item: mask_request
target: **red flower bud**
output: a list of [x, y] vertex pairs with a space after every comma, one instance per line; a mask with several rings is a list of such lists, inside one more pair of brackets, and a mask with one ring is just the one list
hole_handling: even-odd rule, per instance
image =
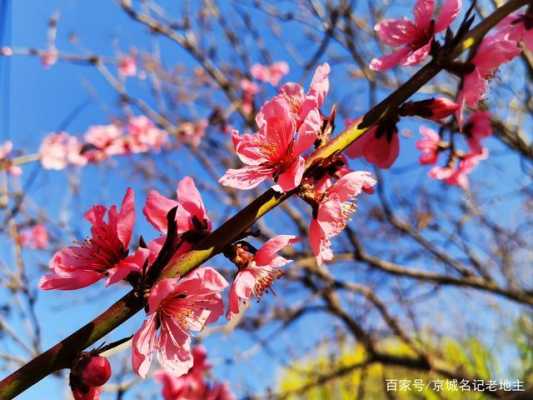
[[101, 387], [93, 387], [83, 388], [79, 387], [81, 388], [72, 388], [72, 392], [74, 400], [98, 400], [100, 399]]
[[104, 385], [109, 379], [111, 375], [111, 367], [109, 362], [106, 357], [98, 356], [91, 356], [91, 357], [83, 368], [81, 375], [81, 381], [86, 385], [90, 387], [95, 387]]
[[431, 114], [431, 119], [436, 120], [440, 120], [447, 117], [455, 112], [459, 108], [459, 104], [458, 104], [453, 101], [443, 97], [432, 99], [432, 102], [430, 106]]
[[417, 116], [433, 120], [438, 122], [454, 113], [459, 107], [459, 105], [453, 101], [443, 97], [435, 98], [412, 102], [407, 102], [402, 105], [399, 110], [399, 114], [402, 116]]

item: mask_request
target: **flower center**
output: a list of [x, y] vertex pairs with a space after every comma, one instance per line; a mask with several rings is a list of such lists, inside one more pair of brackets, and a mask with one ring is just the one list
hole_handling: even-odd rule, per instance
[[263, 271], [256, 277], [256, 281], [254, 287], [254, 294], [258, 299], [263, 295], [265, 291], [271, 287], [272, 283], [283, 275], [283, 271], [279, 269], [275, 269], [270, 271]]

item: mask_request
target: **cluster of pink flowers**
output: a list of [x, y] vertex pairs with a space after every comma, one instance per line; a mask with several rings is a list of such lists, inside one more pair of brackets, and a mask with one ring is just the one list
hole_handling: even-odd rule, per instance
[[[394, 163], [399, 155], [400, 143], [397, 127], [397, 119], [382, 121], [380, 124], [372, 126], [357, 140], [347, 149], [347, 155], [352, 158], [363, 157], [368, 162], [380, 168], [385, 169], [390, 168]], [[418, 116], [438, 122], [440, 122], [451, 115], [459, 108], [458, 104], [448, 99], [440, 97], [431, 99], [413, 102], [407, 102], [399, 109], [399, 114], [403, 116]], [[356, 126], [361, 120], [352, 121], [348, 120], [345, 125], [352, 126]]]
[[86, 132], [82, 141], [76, 137], [63, 132], [49, 134], [43, 141], [39, 151], [42, 166], [46, 169], [52, 169], [59, 170], [64, 168], [68, 165], [82, 166], [88, 163], [99, 162], [116, 155], [134, 154], [160, 150], [168, 142], [168, 135], [165, 131], [158, 129], [150, 119], [144, 115], [131, 117], [124, 126], [115, 124], [91, 126]]
[[205, 376], [212, 367], [207, 361], [207, 354], [206, 349], [200, 345], [192, 348], [193, 365], [187, 374], [179, 376], [174, 375], [165, 370], [155, 372], [154, 377], [163, 385], [162, 390], [162, 395], [164, 400], [174, 400], [178, 399], [189, 400], [234, 400], [235, 398], [227, 383], [214, 382], [210, 385]]
[[463, 83], [460, 91], [458, 94], [458, 102], [461, 107], [458, 111], [457, 115], [460, 127], [463, 123], [463, 110], [466, 105], [473, 109], [477, 109], [479, 101], [483, 99], [487, 93], [489, 80], [493, 78], [496, 72], [500, 66], [510, 61], [518, 56], [524, 47], [533, 52], [533, 12], [530, 7], [528, 11], [524, 14], [517, 14], [508, 16], [495, 27], [494, 33], [485, 37], [480, 44], [470, 62], [473, 68], [471, 72], [467, 74], [463, 77]]
[[[472, 114], [464, 127], [463, 132], [466, 136], [469, 150], [465, 153], [459, 153], [453, 148], [446, 166], [434, 166], [429, 172], [429, 176], [435, 179], [441, 180], [450, 185], [458, 186], [465, 190], [469, 188], [468, 175], [477, 165], [481, 161], [488, 157], [488, 149], [481, 146], [481, 141], [492, 134], [492, 130], [490, 114], [484, 111], [479, 111]], [[449, 147], [448, 143], [442, 141], [438, 133], [429, 128], [422, 126], [420, 132], [423, 138], [417, 141], [416, 146], [422, 153], [419, 160], [421, 164], [433, 165], [437, 163], [439, 154], [441, 152]]]
[[[523, 48], [533, 49], [533, 12], [529, 7], [525, 13], [518, 13], [507, 17], [496, 26], [493, 33], [485, 37], [462, 69], [449, 67], [462, 76], [462, 84], [455, 103], [448, 100], [440, 105], [432, 104], [433, 113], [423, 113], [418, 104], [413, 111], [412, 104], [401, 106], [399, 115], [417, 115], [438, 121], [455, 112], [459, 128], [463, 130], [468, 139], [469, 149], [467, 153], [454, 153], [445, 167], [433, 167], [429, 176], [463, 188], [468, 188], [467, 174], [482, 160], [488, 157], [488, 150], [480, 146], [479, 139], [490, 134], [490, 118], [482, 112], [474, 113], [467, 124], [469, 128], [463, 127], [465, 105], [476, 111], [479, 103], [484, 97], [488, 89], [488, 83], [501, 65], [510, 61], [519, 55]], [[435, 49], [441, 48], [438, 44], [434, 46], [435, 34], [445, 30], [458, 15], [462, 5], [461, 0], [443, 0], [438, 16], [434, 20], [435, 0], [417, 0], [414, 7], [414, 22], [404, 19], [385, 19], [375, 26], [380, 41], [388, 45], [399, 48], [395, 53], [371, 61], [370, 68], [376, 70], [385, 70], [400, 64], [406, 66], [420, 63]], [[369, 162], [381, 168], [389, 168], [395, 161], [399, 153], [399, 139], [396, 126], [397, 117], [390, 117], [385, 121], [371, 128], [350, 147], [347, 153], [352, 157], [363, 157]], [[447, 144], [443, 142], [437, 133], [425, 127], [421, 127], [422, 140], [418, 141], [417, 146], [422, 153], [420, 160], [422, 164], [435, 164], [440, 151], [446, 149]]]
[[313, 78], [309, 92], [305, 93], [300, 85], [295, 83], [290, 83], [283, 85], [278, 95], [264, 104], [257, 115], [256, 120], [259, 130], [255, 135], [247, 134], [240, 136], [237, 131], [233, 131], [232, 137], [235, 150], [240, 159], [246, 166], [239, 169], [229, 169], [219, 182], [223, 185], [240, 189], [252, 189], [268, 178], [272, 178], [277, 183], [276, 188], [284, 192], [290, 191], [300, 184], [305, 167], [305, 160], [302, 154], [310, 148], [318, 137], [322, 124], [322, 118], [319, 110], [329, 89], [329, 65], [325, 64], [318, 67]]
[[[229, 169], [219, 181], [224, 185], [240, 189], [252, 189], [268, 178], [275, 180], [274, 190], [285, 192], [291, 191], [301, 185], [307, 189], [300, 195], [314, 207], [314, 216], [309, 228], [309, 239], [313, 253], [319, 263], [333, 258], [330, 239], [342, 231], [356, 208], [352, 200], [363, 191], [371, 192], [376, 182], [369, 173], [361, 171], [351, 172], [346, 168], [342, 172], [343, 176], [337, 180], [341, 171], [336, 169], [327, 177], [304, 177], [305, 165], [305, 152], [320, 140], [323, 133], [323, 125], [327, 120], [320, 111], [329, 89], [329, 64], [323, 64], [316, 69], [308, 93], [297, 83], [288, 83], [281, 87], [279, 94], [262, 106], [256, 118], [259, 130], [255, 135], [247, 134], [241, 136], [235, 131], [233, 135], [234, 148], [239, 158], [246, 166], [239, 169]], [[280, 256], [274, 260], [265, 258], [264, 253], [278, 245], [283, 247], [295, 239], [287, 235], [277, 237], [275, 241], [267, 244], [257, 252], [255, 257], [247, 261], [246, 265], [253, 265], [237, 276], [230, 298], [230, 314], [237, 314], [241, 303], [247, 300], [251, 295], [263, 291], [261, 285], [257, 286], [258, 278], [270, 283], [280, 272], [277, 268], [260, 268], [265, 263], [272, 264], [289, 262]]]
[[34, 226], [28, 227], [22, 229], [19, 234], [18, 241], [21, 246], [39, 250], [46, 249], [48, 246], [49, 241], [48, 232], [46, 228], [43, 224], [35, 224]]
[[430, 53], [435, 34], [443, 31], [451, 24], [458, 14], [462, 5], [462, 0], [444, 0], [438, 16], [436, 20], [433, 18], [435, 6], [435, 0], [417, 0], [415, 4], [413, 12], [414, 16], [414, 21], [407, 20], [406, 18], [396, 19], [386, 19], [377, 24], [375, 29], [380, 40], [385, 44], [399, 49], [388, 55], [378, 58], [373, 59], [370, 64], [370, 68], [374, 70], [381, 71], [389, 69], [399, 64], [406, 66], [416, 65], [424, 60]]
[[[164, 249], [170, 229], [168, 219], [171, 211], [175, 209], [175, 227], [179, 242], [170, 261], [189, 250], [193, 244], [209, 233], [212, 227], [202, 199], [191, 177], [185, 177], [178, 184], [176, 200], [167, 198], [156, 191], [149, 192], [143, 212], [149, 222], [160, 232], [160, 236], [130, 252], [135, 218], [134, 193], [128, 188], [119, 210], [115, 205], [109, 208], [102, 205], [93, 206], [84, 216], [92, 225], [91, 238], [56, 252], [49, 263], [50, 273], [42, 278], [39, 285], [44, 290], [72, 290], [86, 287], [106, 277], [108, 285], [123, 281], [142, 283]], [[187, 373], [194, 363], [191, 348], [190, 331], [200, 331], [205, 325], [216, 321], [224, 313], [223, 290], [229, 286], [225, 278], [212, 267], [205, 266], [194, 270], [181, 278], [168, 278], [157, 281], [150, 289], [146, 305], [147, 317], [142, 326], [134, 336], [132, 347], [132, 364], [135, 371], [143, 377], [147, 375], [153, 355], [157, 355], [160, 365], [166, 370], [177, 376]], [[279, 275], [279, 269], [289, 261], [277, 255], [280, 250], [294, 241], [294, 236], [276, 236], [269, 241], [245, 263], [241, 262], [230, 292], [230, 305], [227, 315], [230, 319], [238, 310], [238, 305], [252, 296], [260, 297]]]

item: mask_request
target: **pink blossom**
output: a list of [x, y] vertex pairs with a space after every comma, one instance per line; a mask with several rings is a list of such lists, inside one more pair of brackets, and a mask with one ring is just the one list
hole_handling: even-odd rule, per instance
[[477, 111], [472, 114], [467, 122], [464, 127], [464, 132], [467, 136], [468, 143], [470, 148], [471, 152], [476, 153], [482, 153], [483, 149], [481, 145], [481, 140], [487, 137], [492, 135], [492, 126], [490, 114], [488, 111]]
[[41, 63], [45, 69], [47, 69], [54, 65], [57, 62], [59, 54], [58, 50], [55, 48], [49, 48], [49, 49], [42, 52], [41, 55]]
[[46, 249], [48, 246], [48, 233], [46, 227], [42, 224], [36, 224], [31, 227], [21, 230], [19, 237], [19, 241], [21, 246], [30, 248], [35, 249]]
[[12, 48], [5, 46], [4, 46], [0, 48], [0, 55], [2, 56], [9, 57], [13, 55], [13, 51]]
[[251, 75], [256, 79], [265, 82], [267, 82], [274, 86], [277, 86], [282, 78], [289, 73], [289, 65], [285, 62], [276, 62], [268, 66], [260, 64], [254, 64], [251, 68]]
[[135, 57], [134, 57], [130, 55], [125, 55], [118, 58], [118, 71], [120, 76], [125, 77], [131, 77], [136, 75], [137, 71], [136, 61]]
[[192, 349], [193, 365], [185, 375], [177, 376], [166, 371], [161, 370], [154, 373], [154, 378], [163, 384], [162, 393], [164, 400], [169, 400], [180, 399], [187, 400], [202, 399], [204, 394], [208, 390], [207, 385], [204, 380], [204, 376], [211, 366], [207, 361], [207, 352], [203, 346], [196, 346]]
[[[279, 278], [283, 273], [281, 267], [292, 261], [279, 256], [277, 253], [287, 246], [295, 241], [296, 237], [289, 235], [279, 235], [267, 241], [255, 254], [251, 259], [246, 259], [243, 265], [239, 265], [239, 271], [234, 279], [230, 289], [229, 302], [229, 307], [226, 318], [231, 319], [241, 311], [241, 305], [245, 304], [252, 296], [258, 298], [272, 285], [273, 281]], [[241, 249], [237, 248], [237, 252]]]
[[[91, 224], [91, 238], [72, 246], [63, 249], [55, 253], [49, 265], [51, 272], [40, 279], [39, 287], [44, 290], [73, 290], [88, 286], [105, 277], [109, 278], [106, 284], [111, 284], [123, 279], [133, 270], [140, 270], [149, 256], [149, 251], [145, 249], [139, 249], [133, 254], [128, 257], [128, 248], [131, 238], [135, 219], [134, 194], [132, 190], [128, 188], [119, 212], [115, 205], [108, 209], [102, 205], [93, 206], [84, 216]], [[107, 222], [103, 219], [107, 213]]]
[[0, 147], [0, 165], [5, 165], [5, 169], [10, 175], [15, 176], [20, 176], [22, 173], [22, 169], [18, 166], [13, 164], [12, 160], [9, 159], [9, 156], [13, 148], [13, 145], [11, 141], [5, 141]]
[[241, 88], [243, 92], [242, 99], [242, 106], [245, 113], [249, 113], [253, 111], [253, 100], [256, 94], [260, 92], [259, 86], [247, 79], [243, 79], [240, 83]]
[[347, 150], [348, 156], [352, 158], [363, 157], [370, 163], [384, 169], [389, 168], [397, 158], [399, 154], [399, 138], [395, 125], [392, 129], [380, 129], [377, 127], [372, 127], [352, 144]]
[[424, 137], [416, 142], [416, 147], [421, 153], [419, 160], [420, 164], [435, 164], [437, 160], [439, 152], [439, 147], [440, 137], [437, 132], [431, 129], [421, 125], [420, 129], [420, 133]]
[[506, 36], [511, 40], [516, 41], [518, 45], [522, 45], [530, 51], [533, 51], [533, 12], [530, 8], [525, 14], [516, 14], [510, 15], [503, 19], [495, 28], [498, 35], [502, 36]]
[[205, 135], [206, 130], [209, 124], [206, 119], [200, 119], [200, 120], [182, 123], [178, 128], [178, 135], [181, 139], [183, 143], [191, 145], [193, 147], [198, 147], [202, 140]]
[[164, 371], [157, 371], [154, 375], [157, 380], [163, 384], [162, 395], [164, 400], [234, 400], [235, 398], [227, 383], [219, 383], [217, 382], [212, 385], [208, 385], [205, 381], [201, 380], [191, 379], [188, 375], [177, 377]]
[[375, 29], [380, 41], [387, 45], [399, 49], [392, 53], [379, 58], [374, 58], [370, 64], [370, 68], [374, 70], [381, 71], [389, 69], [399, 64], [406, 66], [414, 65], [420, 63], [429, 55], [435, 34], [445, 30], [457, 16], [461, 8], [462, 4], [462, 0], [443, 0], [442, 6], [436, 21], [433, 18], [435, 4], [435, 0], [417, 0], [414, 7], [414, 22], [405, 18], [397, 19], [386, 19], [376, 25]]
[[354, 199], [363, 192], [372, 193], [376, 181], [372, 175], [365, 171], [355, 171], [347, 174], [342, 177], [326, 189], [324, 193], [317, 193], [319, 198], [317, 207], [309, 227], [309, 240], [312, 251], [319, 265], [326, 261], [332, 260], [333, 256], [330, 239], [343, 231], [352, 215], [357, 209]]
[[188, 373], [182, 376], [178, 376], [163, 370], [161, 370], [154, 373], [154, 378], [163, 385], [161, 394], [164, 400], [173, 400], [177, 399], [186, 400], [192, 400], [201, 399], [206, 390], [206, 385], [202, 378], [198, 379], [192, 376]]
[[203, 202], [201, 195], [196, 187], [193, 178], [186, 176], [177, 184], [176, 196], [177, 200], [169, 199], [153, 189], [148, 194], [147, 199], [144, 207], [143, 212], [149, 222], [158, 230], [163, 234], [167, 234], [167, 214], [172, 208], [177, 207], [176, 218], [178, 233], [180, 235], [186, 232], [202, 230], [211, 231], [211, 223]]
[[463, 112], [465, 105], [475, 109], [480, 100], [484, 98], [488, 89], [488, 81], [493, 78], [498, 68], [502, 65], [510, 61], [521, 53], [516, 41], [510, 39], [509, 35], [497, 34], [487, 36], [483, 39], [471, 61], [474, 68], [473, 71], [464, 76], [462, 87], [458, 94], [457, 102], [460, 106], [456, 113], [457, 119], [460, 127], [462, 128], [463, 122]]
[[64, 168], [68, 165], [74, 165], [81, 166], [86, 164], [87, 159], [81, 155], [82, 147], [77, 138], [64, 132], [50, 134], [46, 137], [41, 144], [39, 152], [42, 166], [46, 169], [60, 170]]
[[220, 291], [229, 285], [224, 278], [214, 269], [210, 267], [203, 267], [193, 271], [182, 278], [167, 278], [157, 282], [151, 290], [148, 302], [148, 315], [142, 326], [133, 337], [132, 348], [132, 367], [141, 377], [145, 377], [150, 367], [153, 354], [156, 353], [162, 368], [178, 376], [187, 373], [193, 364], [190, 346], [190, 331], [200, 331], [206, 324], [214, 322], [223, 314], [224, 307]]
[[114, 124], [107, 125], [95, 125], [90, 127], [85, 134], [84, 137], [87, 144], [85, 147], [83, 154], [89, 160], [93, 162], [99, 162], [104, 160], [111, 156], [120, 155], [126, 153], [126, 148], [122, 130]]
[[129, 119], [127, 127], [128, 136], [125, 140], [125, 145], [130, 152], [134, 153], [140, 153], [152, 150], [160, 150], [167, 141], [168, 135], [165, 131], [158, 129], [150, 119], [143, 115], [136, 116]]
[[488, 150], [484, 148], [479, 153], [475, 152], [471, 152], [462, 157], [455, 169], [453, 166], [438, 167], [440, 166], [433, 167], [429, 172], [429, 176], [435, 179], [444, 181], [445, 184], [458, 186], [465, 190], [469, 188], [468, 176], [481, 160], [485, 160], [488, 156]]
[[329, 71], [329, 64], [324, 64], [317, 68], [308, 93], [304, 94], [302, 87], [297, 84], [287, 84], [282, 87], [279, 95], [264, 104], [257, 116], [256, 120], [259, 130], [255, 135], [247, 134], [239, 136], [237, 131], [233, 131], [232, 137], [236, 153], [245, 166], [239, 169], [229, 169], [219, 181], [223, 185], [240, 189], [252, 189], [268, 178], [274, 179], [277, 183], [275, 189], [286, 192], [292, 190], [300, 184], [305, 168], [305, 161], [302, 155], [308, 148], [312, 146], [320, 131], [322, 124], [322, 118], [319, 111], [329, 87], [328, 75]]

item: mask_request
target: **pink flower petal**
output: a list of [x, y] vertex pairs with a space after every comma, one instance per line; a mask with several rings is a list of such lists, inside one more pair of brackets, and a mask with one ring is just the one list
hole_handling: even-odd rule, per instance
[[236, 153], [239, 158], [244, 164], [251, 165], [259, 165], [267, 161], [262, 152], [261, 148], [258, 144], [256, 136], [248, 134], [245, 134], [240, 136], [236, 130], [233, 130], [232, 134], [232, 138], [234, 146]]
[[409, 54], [409, 55], [402, 63], [402, 65], [407, 66], [415, 65], [421, 62], [428, 56], [430, 52], [433, 39], [430, 39], [426, 44]]
[[145, 263], [151, 255], [151, 250], [144, 248], [138, 248], [135, 253], [122, 260], [114, 267], [108, 270], [108, 279], [106, 283], [106, 286], [116, 283], [127, 278], [128, 275], [133, 272], [141, 272], [143, 267]]
[[250, 299], [253, 295], [253, 291], [256, 281], [255, 277], [249, 270], [245, 269], [245, 270], [239, 272], [236, 277], [233, 283], [234, 292], [238, 298], [245, 300]]
[[317, 136], [321, 129], [322, 125], [322, 118], [318, 109], [314, 109], [309, 111], [300, 127], [298, 131], [298, 136], [295, 142], [293, 152], [294, 155], [299, 155], [306, 151], [313, 145], [317, 138]]
[[246, 166], [239, 169], [228, 169], [225, 174], [219, 179], [219, 183], [226, 186], [244, 190], [255, 188], [257, 186], [273, 174], [273, 170], [271, 168], [260, 166]]
[[387, 19], [383, 20], [374, 27], [380, 40], [380, 41], [388, 45], [396, 47], [410, 43], [416, 38], [417, 32], [415, 25], [410, 21], [405, 18], [400, 19]]
[[330, 72], [330, 67], [328, 63], [320, 64], [316, 69], [312, 79], [308, 93], [308, 96], [316, 99], [316, 106], [320, 107], [323, 105], [325, 97], [329, 90], [329, 81], [328, 77]]
[[366, 160], [380, 168], [385, 169], [390, 168], [398, 156], [399, 152], [399, 141], [398, 134], [394, 133], [390, 141], [384, 133], [379, 139], [375, 137], [369, 141], [364, 151], [364, 155]]
[[383, 56], [380, 58], [374, 58], [369, 65], [370, 69], [377, 71], [384, 71], [394, 67], [399, 64], [404, 62], [404, 61], [411, 51], [410, 47], [406, 46], [390, 54]]
[[170, 331], [164, 329], [161, 333], [158, 344], [157, 358], [163, 369], [167, 370], [176, 376], [181, 376], [187, 373], [193, 365], [193, 359], [190, 350], [190, 339], [188, 338], [185, 344], [181, 345], [175, 341]]
[[149, 370], [156, 341], [156, 330], [157, 316], [155, 314], [148, 317], [143, 323], [140, 329], [135, 334], [132, 341], [132, 366], [134, 371], [143, 378], [145, 378]]
[[175, 291], [176, 287], [180, 284], [178, 278], [166, 278], [159, 281], [152, 287], [148, 301], [148, 313], [155, 313], [158, 309], [162, 301], [166, 299], [169, 295]]
[[485, 95], [487, 91], [488, 87], [487, 81], [482, 77], [477, 67], [473, 72], [465, 76], [463, 82], [463, 86], [461, 90], [461, 95], [464, 102], [469, 106], [476, 109], [479, 102]]
[[367, 188], [375, 186], [377, 182], [370, 172], [364, 171], [354, 171], [345, 175], [335, 182], [328, 191], [328, 195], [335, 195], [340, 202], [344, 202], [360, 194], [364, 188]]
[[132, 189], [128, 188], [123, 200], [119, 214], [117, 224], [117, 235], [119, 239], [123, 244], [124, 248], [128, 248], [130, 242], [135, 221], [135, 206], [134, 193]]
[[414, 7], [413, 12], [415, 19], [414, 23], [416, 27], [419, 31], [426, 31], [429, 27], [433, 18], [433, 16], [435, 5], [435, 0], [417, 0]]
[[162, 195], [158, 192], [152, 189], [148, 194], [145, 205], [143, 209], [143, 212], [149, 222], [158, 230], [163, 233], [166, 233], [167, 229], [167, 215], [170, 210], [178, 205], [177, 201], [168, 198]]
[[278, 186], [280, 187], [282, 191], [286, 193], [291, 190], [297, 187], [301, 182], [303, 175], [305, 171], [305, 162], [304, 158], [300, 156], [283, 172], [280, 175], [277, 181]]
[[197, 189], [193, 179], [187, 175], [178, 183], [177, 194], [178, 201], [181, 206], [188, 212], [193, 216], [197, 217], [200, 221], [208, 219], [201, 195]]
[[274, 258], [277, 257], [277, 253], [287, 246], [295, 241], [296, 236], [290, 235], [278, 235], [268, 240], [256, 253], [254, 257], [255, 262], [259, 266], [265, 265], [269, 265]]
[[39, 288], [43, 290], [74, 290], [86, 287], [101, 279], [103, 275], [97, 271], [81, 270], [77, 270], [72, 272], [58, 273], [51, 273], [42, 277], [39, 283]]
[[331, 243], [323, 233], [321, 228], [317, 221], [314, 218], [309, 225], [309, 241], [311, 249], [316, 259], [318, 265], [322, 265], [324, 261], [328, 261], [333, 259], [333, 253], [331, 250]]
[[437, 33], [442, 31], [446, 29], [457, 16], [461, 10], [462, 4], [462, 0], [444, 0], [438, 17], [435, 24], [435, 32]]

